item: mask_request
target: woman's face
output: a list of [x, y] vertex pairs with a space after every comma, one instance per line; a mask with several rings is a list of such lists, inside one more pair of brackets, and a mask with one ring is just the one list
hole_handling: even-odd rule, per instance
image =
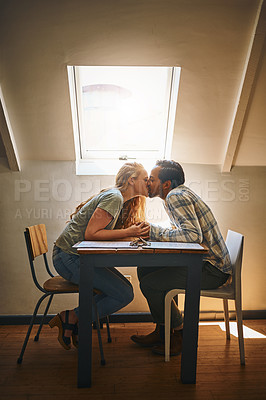
[[148, 189], [147, 185], [148, 181], [148, 175], [147, 171], [143, 169], [137, 178], [134, 178], [134, 183], [135, 195], [140, 195], [148, 197]]

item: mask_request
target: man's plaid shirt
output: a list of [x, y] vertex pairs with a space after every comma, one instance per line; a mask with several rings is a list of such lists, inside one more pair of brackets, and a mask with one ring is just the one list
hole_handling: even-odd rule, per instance
[[208, 261], [213, 265], [225, 273], [232, 274], [231, 264], [229, 254], [215, 218], [209, 207], [204, 203], [202, 199], [186, 186], [181, 185], [169, 192], [165, 200], [165, 208], [171, 222], [175, 229], [167, 229], [151, 224], [150, 240], [163, 241], [191, 242], [202, 243], [209, 249], [209, 253], [204, 257], [204, 261]]

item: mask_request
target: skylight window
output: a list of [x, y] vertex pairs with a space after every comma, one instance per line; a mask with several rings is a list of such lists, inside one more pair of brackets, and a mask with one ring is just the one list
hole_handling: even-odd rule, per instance
[[75, 141], [77, 164], [77, 174], [115, 174], [120, 166], [127, 160], [153, 164], [155, 160], [170, 157], [179, 82], [180, 68], [176, 67], [132, 67], [110, 66], [76, 66], [68, 67]]

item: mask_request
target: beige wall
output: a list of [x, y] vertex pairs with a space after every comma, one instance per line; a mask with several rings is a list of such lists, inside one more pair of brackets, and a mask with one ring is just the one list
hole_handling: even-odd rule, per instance
[[[184, 164], [189, 184], [204, 198], [214, 211], [224, 235], [229, 227], [246, 235], [243, 278], [244, 298], [244, 310], [266, 309], [265, 280], [265, 195], [266, 134], [266, 46], [264, 45], [254, 86], [233, 165], [237, 165], [227, 176], [220, 173], [232, 118], [256, 15], [260, 2], [256, 0], [63, 0], [0, 0], [0, 45], [1, 49], [0, 82], [21, 162], [21, 172], [11, 172], [7, 165], [4, 148], [0, 139], [0, 183], [1, 207], [0, 314], [29, 314], [38, 296], [30, 278], [23, 235], [24, 228], [30, 224], [45, 222], [47, 226], [50, 256], [53, 242], [65, 225], [65, 210], [72, 210], [75, 204], [89, 194], [113, 183], [113, 177], [75, 177], [74, 144], [67, 77], [67, 65], [176, 65], [182, 68], [172, 152], [172, 157]], [[126, 270], [132, 277], [136, 298], [127, 311], [145, 311], [148, 307], [139, 292], [136, 277], [132, 270]], [[148, 215], [160, 223], [164, 218], [159, 201], [149, 202]], [[221, 308], [219, 301], [202, 299], [202, 308], [208, 310]], [[72, 304], [74, 300], [69, 303], [68, 298], [53, 305], [52, 313]], [[248, 192], [248, 198], [239, 196]]]
[[[49, 245], [49, 261], [51, 261], [51, 253], [53, 242], [61, 232], [70, 213], [78, 202], [101, 189], [114, 184], [114, 177], [76, 177], [74, 162], [53, 161], [24, 161], [22, 165], [22, 172], [11, 173], [2, 161], [0, 172], [1, 202], [1, 223], [0, 227], [1, 249], [0, 279], [1, 283], [0, 298], [0, 314], [30, 314], [38, 297], [38, 292], [34, 287], [31, 280], [23, 234], [24, 228], [29, 225], [40, 223], [46, 223]], [[199, 194], [209, 205], [216, 216], [222, 232], [225, 237], [228, 228], [245, 234], [245, 242], [243, 272], [243, 309], [248, 310], [262, 310], [266, 308], [265, 276], [265, 198], [266, 194], [265, 181], [265, 167], [235, 167], [230, 174], [221, 175], [218, 166], [203, 166], [184, 164], [187, 184]], [[135, 268], [123, 268], [123, 272], [131, 275], [135, 294], [135, 299], [125, 310], [129, 312], [142, 311], [148, 311], [146, 302], [139, 291]], [[147, 200], [147, 216], [150, 221], [158, 224], [166, 222], [160, 199]], [[52, 307], [51, 313], [77, 304], [75, 296], [67, 295], [64, 300], [58, 298]], [[217, 300], [201, 299], [201, 310], [222, 310], [222, 302]], [[45, 279], [44, 274], [40, 274], [41, 279]]]

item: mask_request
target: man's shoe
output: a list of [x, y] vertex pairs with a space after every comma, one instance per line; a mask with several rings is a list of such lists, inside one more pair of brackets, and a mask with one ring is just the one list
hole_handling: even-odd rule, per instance
[[[181, 354], [182, 348], [182, 341], [183, 331], [182, 329], [178, 331], [174, 331], [170, 336], [170, 356], [177, 356], [177, 355]], [[165, 355], [165, 345], [163, 342], [162, 344], [155, 346], [152, 349], [153, 353], [163, 355]]]
[[[160, 324], [159, 326], [157, 323], [156, 328], [154, 331], [147, 335], [135, 335], [131, 336], [131, 340], [141, 346], [146, 347], [151, 347], [162, 344], [163, 343], [163, 339], [161, 338], [160, 331]], [[163, 329], [165, 328], [163, 327], [162, 327]]]

